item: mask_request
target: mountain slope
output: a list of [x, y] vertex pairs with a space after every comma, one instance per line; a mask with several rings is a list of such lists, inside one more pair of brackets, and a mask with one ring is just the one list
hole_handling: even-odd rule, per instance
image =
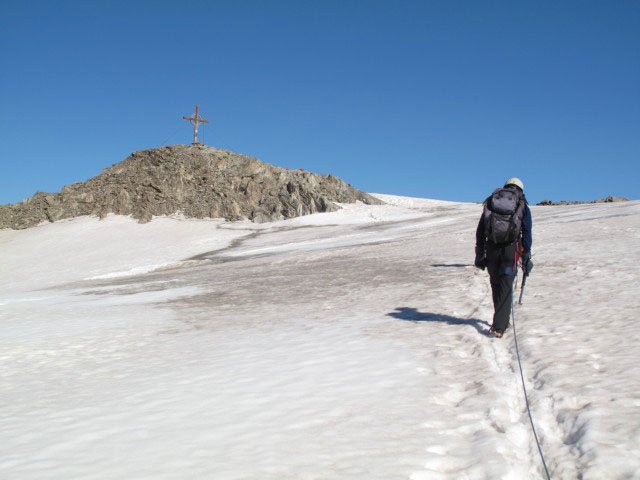
[[[501, 340], [485, 335], [493, 312], [488, 275], [472, 267], [475, 228], [481, 212], [481, 205], [381, 196], [386, 205], [351, 204], [335, 212], [261, 224], [161, 217], [142, 225], [122, 216], [110, 215], [103, 221], [85, 217], [20, 231], [0, 230], [0, 379], [0, 477], [25, 479], [94, 478], [339, 479], [516, 479], [545, 478], [522, 396], [512, 331]], [[531, 410], [552, 479], [635, 479], [640, 471], [640, 380], [637, 317], [640, 306], [640, 201], [576, 206], [533, 207], [535, 268], [527, 283], [523, 306], [516, 306], [516, 326]]]

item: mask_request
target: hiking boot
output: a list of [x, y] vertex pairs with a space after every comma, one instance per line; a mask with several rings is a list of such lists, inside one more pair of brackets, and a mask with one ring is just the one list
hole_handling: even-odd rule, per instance
[[504, 333], [503, 331], [497, 330], [495, 332], [495, 337], [498, 338], [502, 338]]

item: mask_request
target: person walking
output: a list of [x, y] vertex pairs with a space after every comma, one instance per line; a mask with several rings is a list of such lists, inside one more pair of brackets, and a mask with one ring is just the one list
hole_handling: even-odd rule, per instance
[[521, 180], [515, 177], [507, 180], [502, 188], [496, 189], [484, 202], [483, 212], [476, 231], [475, 266], [483, 271], [487, 267], [490, 278], [494, 308], [493, 322], [490, 331], [495, 333], [496, 337], [501, 338], [508, 327], [511, 310], [514, 280], [517, 274], [517, 261], [521, 257], [524, 272], [527, 276], [533, 267], [531, 259], [532, 235], [532, 220], [531, 213], [524, 194], [524, 186]]

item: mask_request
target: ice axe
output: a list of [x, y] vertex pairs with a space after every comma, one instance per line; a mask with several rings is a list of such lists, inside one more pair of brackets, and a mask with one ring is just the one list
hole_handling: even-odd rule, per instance
[[528, 274], [525, 270], [523, 273], [523, 277], [518, 304], [521, 305], [522, 305], [522, 300], [525, 286], [527, 277], [528, 277]]
[[533, 267], [533, 263], [531, 262], [530, 258], [527, 258], [526, 264], [524, 261], [522, 266], [523, 270], [523, 277], [521, 289], [518, 304], [522, 306], [522, 299], [526, 282], [526, 280], [530, 273]]

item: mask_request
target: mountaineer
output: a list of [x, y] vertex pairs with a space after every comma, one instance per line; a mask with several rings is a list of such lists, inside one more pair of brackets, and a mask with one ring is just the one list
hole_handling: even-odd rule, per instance
[[532, 217], [524, 193], [524, 186], [521, 180], [515, 177], [507, 180], [502, 188], [496, 189], [484, 202], [483, 212], [476, 231], [475, 266], [483, 270], [487, 268], [490, 278], [494, 308], [493, 322], [490, 331], [495, 333], [496, 337], [501, 338], [508, 327], [512, 304], [513, 283], [517, 273], [518, 258], [521, 258], [524, 272], [527, 276], [533, 267], [531, 260], [532, 234]]

